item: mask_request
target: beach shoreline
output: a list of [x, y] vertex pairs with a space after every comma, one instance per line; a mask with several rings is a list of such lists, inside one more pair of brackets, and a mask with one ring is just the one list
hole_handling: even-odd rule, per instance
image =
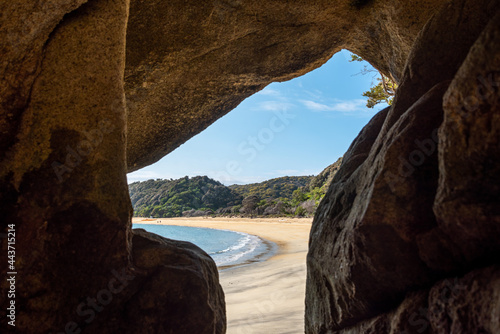
[[[239, 235], [247, 235], [255, 238], [259, 241], [259, 246], [247, 256], [242, 256], [240, 260], [239, 256], [236, 260], [229, 260], [230, 264], [219, 264], [217, 259], [214, 256], [213, 258], [216, 263], [219, 272], [232, 268], [249, 265], [258, 262], [264, 261], [275, 255], [279, 248], [277, 244], [269, 240], [261, 238], [260, 236], [253, 234], [236, 231], [220, 228], [201, 226], [198, 224], [192, 225], [192, 220], [188, 224], [184, 223], [177, 223], [164, 219], [162, 223], [160, 219], [143, 219], [140, 221], [133, 221], [133, 229], [142, 228], [153, 233], [157, 233], [154, 229], [158, 226], [187, 227], [197, 229], [199, 228], [222, 231], [226, 231], [232, 233], [236, 233]], [[189, 239], [179, 238], [172, 236], [166, 236], [160, 233], [158, 234], [175, 240], [177, 239], [194, 243], [205, 251], [210, 255], [209, 251], [204, 248], [202, 244], [198, 245], [195, 241]], [[153, 228], [148, 228], [149, 226]]]
[[217, 217], [213, 218], [195, 217], [193, 218], [163, 218], [158, 219], [138, 218], [133, 219], [134, 224], [149, 224], [187, 226], [221, 229], [250, 234], [272, 242], [278, 246], [276, 251], [262, 261], [253, 262], [247, 265], [239, 265], [228, 268], [219, 268], [219, 279], [225, 293], [228, 325], [227, 334], [244, 334], [261, 333], [292, 334], [304, 332], [304, 309], [307, 245], [312, 218], [229, 218]]

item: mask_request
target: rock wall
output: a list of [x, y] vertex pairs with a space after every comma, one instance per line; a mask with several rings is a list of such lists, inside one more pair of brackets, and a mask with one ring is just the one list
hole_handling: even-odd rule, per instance
[[[71, 332], [126, 333], [225, 333], [225, 302], [214, 263], [204, 252], [193, 246], [131, 229], [131, 209], [125, 173], [155, 162], [269, 83], [294, 78], [320, 66], [341, 48], [349, 48], [401, 83], [394, 105], [376, 115], [353, 143], [315, 219], [311, 237], [308, 270], [306, 323], [308, 333], [408, 332], [498, 332], [498, 305], [499, 167], [499, 127], [498, 112], [499, 35], [497, 1], [389, 1], [266, 1], [54, 0], [25, 2], [17, 0], [0, 2], [0, 209], [2, 235], [14, 224], [16, 232], [16, 331], [23, 333]], [[0, 282], [1, 307], [8, 301], [9, 282]], [[7, 254], [7, 238], [0, 238], [2, 253]], [[1, 278], [11, 269], [0, 266]], [[7, 329], [7, 317], [0, 318], [0, 324]]]
[[[70, 4], [40, 3], [36, 9], [34, 4], [18, 5], [20, 14], [26, 11], [33, 20], [13, 13], [9, 20], [19, 19], [17, 28], [26, 29], [37, 42], [28, 47], [28, 38], [11, 41], [12, 58], [17, 59], [8, 64], [2, 78], [11, 82], [2, 98], [3, 125], [4, 133], [13, 144], [3, 151], [0, 167], [0, 215], [2, 219], [2, 233], [6, 233], [7, 224], [15, 224], [16, 242], [16, 331], [27, 333], [45, 333], [51, 331], [64, 331], [66, 323], [83, 323], [76, 312], [78, 305], [88, 297], [93, 296], [110, 281], [112, 271], [128, 267], [129, 222], [130, 211], [125, 174], [125, 110], [122, 78], [124, 69], [127, 2], [119, 0], [100, 0], [80, 6], [59, 23], [65, 11], [77, 8], [76, 1]], [[8, 282], [2, 278], [1, 287], [2, 309], [7, 299]], [[2, 239], [2, 253], [7, 254], [7, 239]], [[1, 277], [6, 277], [7, 266], [0, 266]], [[8, 319], [3, 316], [0, 322], [5, 326]], [[9, 70], [15, 72], [15, 76], [8, 76]], [[18, 95], [12, 97], [14, 90]]]
[[[447, 5], [430, 20], [420, 34], [409, 57], [393, 107], [379, 113], [363, 130], [344, 157], [344, 161], [314, 219], [310, 240], [306, 304], [306, 333], [423, 333], [495, 333], [499, 331], [499, 290], [497, 269], [475, 269], [498, 263], [500, 228], [499, 194], [500, 142], [499, 121], [500, 25], [497, 2], [488, 1], [459, 1]], [[457, 298], [447, 296], [444, 302], [435, 296], [442, 285], [439, 279], [455, 277], [458, 282], [464, 281]], [[487, 295], [498, 297], [491, 300]]]
[[[0, 86], [0, 206], [2, 263], [0, 267], [0, 303], [3, 311], [0, 323], [2, 333], [93, 333], [225, 333], [225, 305], [214, 262], [204, 252], [190, 244], [164, 240], [141, 232], [131, 233], [131, 208], [126, 179], [126, 111], [124, 89], [125, 41], [129, 4], [127, 0], [94, 0], [86, 3], [75, 1], [3, 2], [0, 6], [1, 51]], [[7, 232], [13, 225], [15, 232], [15, 261], [10, 269], [7, 265]], [[11, 286], [6, 272], [16, 272], [15, 298], [8, 297]], [[5, 316], [11, 301], [15, 301], [15, 328], [7, 323], [14, 320]]]

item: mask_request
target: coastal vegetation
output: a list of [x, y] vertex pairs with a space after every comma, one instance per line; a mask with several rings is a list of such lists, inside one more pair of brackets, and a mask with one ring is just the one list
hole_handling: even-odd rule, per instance
[[[366, 107], [370, 108], [374, 108], [377, 104], [381, 103], [385, 103], [389, 105], [392, 105], [396, 91], [398, 86], [395, 80], [391, 77], [386, 75], [379, 71], [374, 68], [365, 65], [364, 69], [358, 74], [371, 74], [375, 73], [379, 75], [378, 78], [376, 74], [373, 78], [377, 81], [373, 83], [369, 90], [362, 93], [362, 96], [367, 97]], [[361, 62], [365, 60], [359, 56], [355, 54], [351, 54], [351, 58], [350, 62]]]
[[313, 215], [319, 203], [324, 196], [328, 187], [341, 164], [343, 158], [339, 158], [335, 163], [329, 166], [317, 176], [288, 176], [276, 178], [262, 182], [244, 185], [234, 185], [226, 186], [219, 182], [206, 176], [186, 177], [174, 180], [159, 179], [133, 183], [129, 185], [130, 198], [134, 209], [134, 216], [151, 217], [187, 217], [212, 215], [223, 216], [275, 216], [294, 216], [305, 217]]

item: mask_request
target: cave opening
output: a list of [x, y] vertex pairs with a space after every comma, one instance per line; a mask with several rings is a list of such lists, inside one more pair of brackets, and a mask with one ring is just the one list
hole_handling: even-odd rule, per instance
[[[292, 331], [312, 333], [447, 331], [499, 333], [500, 307], [490, 297], [499, 295], [500, 218], [498, 209], [500, 164], [499, 86], [500, 14], [498, 1], [445, 0], [412, 2], [362, 1], [188, 1], [56, 0], [48, 2], [5, 2], [2, 8], [11, 15], [0, 16], [2, 61], [0, 99], [1, 128], [0, 211], [3, 218], [2, 250], [9, 255], [8, 266], [0, 266], [1, 275], [9, 277], [0, 288], [10, 314], [0, 320], [0, 326], [22, 332], [143, 333], [226, 333], [226, 300], [230, 332], [288, 333]], [[188, 189], [171, 205], [183, 214], [182, 196], [194, 199], [201, 188], [212, 206], [219, 191], [228, 194], [235, 191], [225, 185], [252, 182], [311, 168], [315, 174], [344, 152], [334, 152], [341, 139], [328, 141], [325, 134], [340, 133], [350, 127], [333, 128], [336, 118], [351, 107], [346, 96], [327, 98], [310, 88], [309, 95], [283, 96], [284, 83], [263, 88], [273, 81], [283, 82], [312, 71], [342, 47], [352, 49], [401, 83], [394, 106], [374, 115], [350, 147], [336, 178], [320, 206], [313, 224], [291, 217], [243, 219], [239, 222], [203, 216], [196, 224], [231, 230], [248, 245], [279, 247], [271, 259], [220, 270], [207, 254], [194, 245], [131, 228], [131, 208], [126, 174], [154, 163], [222, 117], [251, 95], [263, 104], [234, 124], [219, 125], [218, 138], [205, 141], [211, 149], [187, 150], [194, 159], [182, 161], [197, 168], [213, 159], [212, 175], [197, 179], [207, 187], [189, 187], [186, 177], [177, 183]], [[152, 194], [155, 210], [169, 201]], [[284, 164], [258, 170], [273, 158]], [[245, 112], [239, 109], [222, 118], [220, 122]], [[302, 261], [307, 251], [307, 285]], [[161, 225], [164, 219], [147, 218], [146, 222]], [[228, 159], [216, 155], [221, 152], [236, 154]], [[292, 165], [288, 156], [308, 166]], [[211, 209], [200, 200], [197, 208]], [[313, 158], [315, 152], [329, 161]], [[262, 201], [245, 202], [260, 207]], [[208, 230], [199, 233], [209, 240]], [[232, 132], [241, 137], [223, 137]]]
[[285, 82], [275, 82], [245, 100], [233, 110], [154, 164], [128, 174], [128, 183], [153, 179], [176, 179], [186, 176], [191, 177], [205, 175], [227, 185], [253, 183], [284, 176], [317, 174], [344, 154], [354, 138], [373, 115], [388, 104], [382, 103], [371, 109], [366, 107], [366, 98], [361, 95], [373, 85], [379, 72], [362, 74], [367, 70], [374, 70], [368, 62], [351, 62], [351, 53], [345, 49], [334, 55], [322, 66], [304, 75]]
[[[142, 228], [165, 237], [192, 242], [202, 248], [215, 260], [220, 272], [220, 281], [226, 296], [228, 323], [229, 330], [244, 333], [272, 331], [279, 333], [287, 330], [283, 327], [303, 329], [303, 323], [306, 270], [305, 261], [312, 217], [331, 179], [341, 163], [341, 157], [366, 123], [388, 104], [382, 103], [370, 109], [362, 93], [374, 86], [378, 72], [365, 61], [352, 61], [350, 51], [342, 50], [330, 58], [323, 66], [300, 77], [281, 83], [273, 83], [244, 101], [235, 109], [153, 165], [128, 174], [130, 193], [134, 211], [134, 228]], [[238, 234], [219, 235], [213, 229], [234, 231]]]

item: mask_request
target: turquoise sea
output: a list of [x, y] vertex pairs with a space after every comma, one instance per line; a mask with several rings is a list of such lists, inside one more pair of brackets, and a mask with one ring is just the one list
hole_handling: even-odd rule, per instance
[[244, 233], [225, 230], [193, 227], [164, 225], [144, 224], [133, 224], [133, 228], [142, 228], [148, 231], [170, 239], [186, 241], [190, 242], [198, 246], [210, 255], [214, 260], [218, 267], [222, 267], [249, 264], [253, 262], [262, 261], [270, 257], [276, 251], [277, 247], [275, 244], [264, 240], [257, 236]]

